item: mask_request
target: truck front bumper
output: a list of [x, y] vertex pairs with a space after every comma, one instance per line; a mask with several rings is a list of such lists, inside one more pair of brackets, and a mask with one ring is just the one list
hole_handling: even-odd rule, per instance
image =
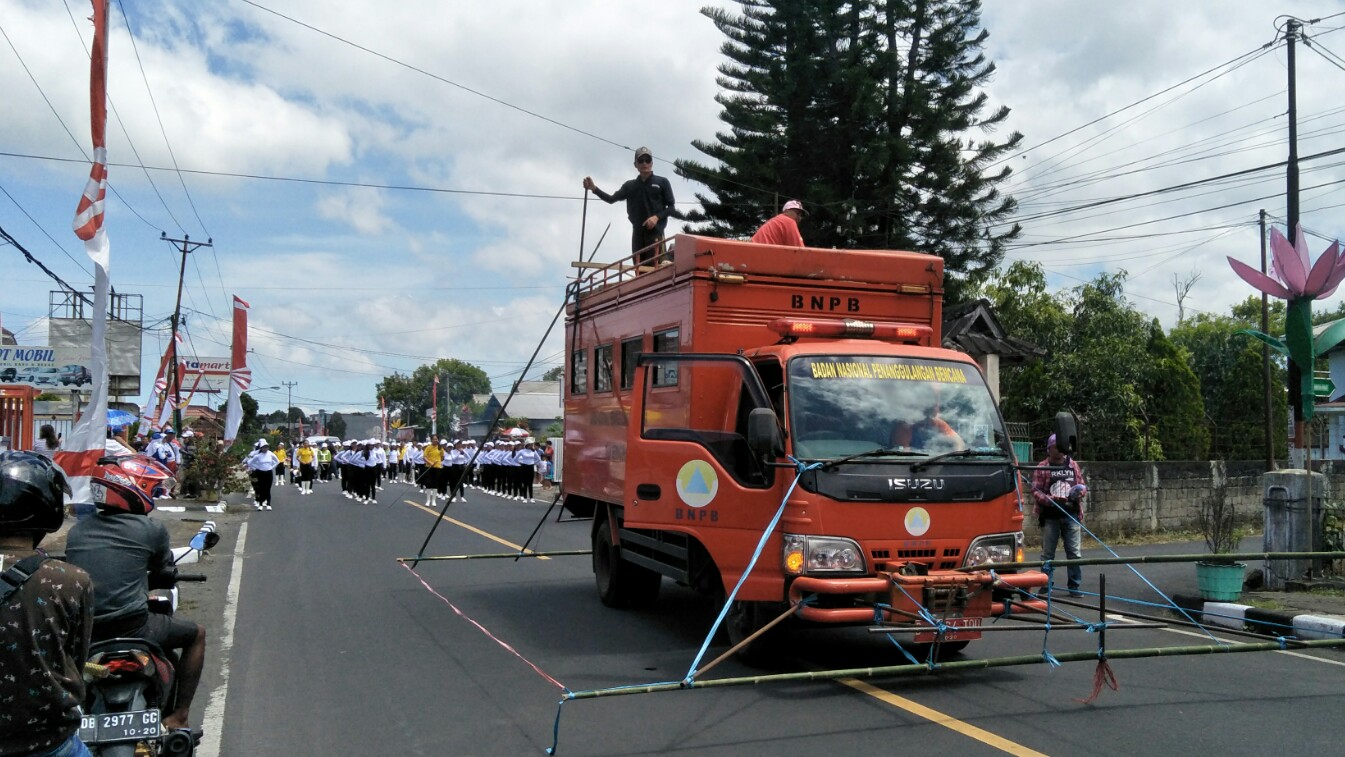
[[[1048, 584], [1048, 576], [1038, 571], [1004, 574], [989, 572], [932, 571], [926, 575], [907, 575], [885, 572], [873, 577], [831, 578], [804, 576], [793, 579], [789, 591], [790, 604], [797, 605], [796, 616], [806, 621], [829, 624], [891, 623], [933, 628], [930, 618], [945, 626], [971, 629], [978, 626], [981, 619], [1004, 614], [1005, 602], [993, 600], [994, 588], [1016, 593], [1028, 592]], [[950, 631], [945, 629], [944, 641], [979, 638], [979, 633], [972, 630]], [[1028, 601], [1026, 606], [1034, 608], [1037, 603]], [[931, 640], [917, 636], [916, 642]]]

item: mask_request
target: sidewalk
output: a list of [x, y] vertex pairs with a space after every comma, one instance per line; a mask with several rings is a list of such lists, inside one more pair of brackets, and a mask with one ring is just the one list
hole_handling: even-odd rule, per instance
[[[1170, 607], [1169, 599], [1210, 625], [1251, 630], [1275, 636], [1295, 634], [1302, 638], [1345, 638], [1345, 580], [1315, 582], [1313, 591], [1287, 591], [1245, 590], [1234, 602], [1212, 602], [1200, 598], [1193, 565], [1189, 563], [1154, 563], [1129, 566], [1120, 565], [1084, 568], [1084, 591], [1097, 592], [1100, 575], [1106, 574], [1109, 608], [1126, 609], [1126, 601]], [[1201, 554], [1206, 551], [1202, 542], [1184, 541], [1158, 544], [1116, 546], [1111, 549], [1121, 556]], [[1252, 535], [1243, 539], [1237, 550], [1244, 553], [1262, 552], [1261, 535]], [[1105, 548], [1084, 548], [1084, 558], [1110, 556]], [[1264, 567], [1258, 560], [1247, 564], [1248, 576]], [[1056, 586], [1064, 586], [1064, 568], [1056, 568]], [[1133, 607], [1136, 612], [1154, 613], [1157, 607]]]

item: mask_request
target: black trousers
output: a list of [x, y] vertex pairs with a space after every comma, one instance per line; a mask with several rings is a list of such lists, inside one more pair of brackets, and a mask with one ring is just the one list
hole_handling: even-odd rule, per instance
[[274, 481], [274, 471], [267, 471], [255, 470], [250, 472], [250, 477], [254, 492], [254, 496], [258, 505], [270, 504], [271, 498], [271, 492]]

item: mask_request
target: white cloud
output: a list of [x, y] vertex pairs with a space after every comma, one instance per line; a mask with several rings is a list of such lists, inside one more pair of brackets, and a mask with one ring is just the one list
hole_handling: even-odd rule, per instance
[[[714, 99], [721, 36], [695, 4], [598, 1], [447, 4], [422, 0], [372, 6], [297, 0], [276, 9], [330, 33], [539, 115], [529, 115], [244, 4], [163, 1], [129, 5], [139, 56], [178, 163], [187, 170], [557, 197], [561, 199], [366, 188], [153, 172], [114, 167], [109, 219], [118, 289], [145, 292], [147, 313], [158, 318], [172, 309], [177, 258], [157, 236], [214, 237], [215, 248], [198, 253], [186, 279], [188, 306], [228, 317], [226, 291], [252, 301], [254, 324], [317, 344], [256, 333], [261, 386], [299, 378], [306, 396], [340, 408], [368, 403], [378, 377], [440, 355], [479, 362], [501, 385], [515, 378], [557, 308], [580, 244], [583, 175], [610, 189], [632, 174], [629, 148], [647, 144], [659, 158], [700, 157], [689, 144], [722, 129]], [[1107, 5], [1043, 0], [1031, 3], [986, 3], [989, 55], [999, 69], [987, 93], [1013, 110], [1009, 125], [1034, 146], [1271, 40], [1274, 14], [1328, 15], [1336, 3], [1302, 0], [1267, 10], [1228, 0], [1180, 4], [1150, 0]], [[1284, 51], [1275, 52], [1133, 121], [1162, 98], [1015, 158], [1011, 187], [1025, 216], [1282, 160]], [[1282, 216], [1282, 176], [1272, 171], [1261, 185], [1215, 187], [1203, 197], [1170, 196], [1024, 221], [1024, 244], [1082, 235], [1152, 237], [1023, 247], [1009, 257], [1041, 260], [1058, 286], [1072, 286], [1102, 270], [1130, 270], [1135, 303], [1170, 324], [1176, 315], [1170, 275], [1203, 272], [1189, 305], [1219, 313], [1251, 292], [1229, 273], [1223, 255], [1255, 256], [1254, 197]], [[0, 19], [27, 67], [81, 146], [88, 150], [87, 59], [63, 6], [32, 0], [0, 0]], [[0, 197], [0, 222], [72, 282], [86, 279], [42, 234], [50, 233], [77, 259], [81, 254], [67, 230], [85, 166], [0, 156], [2, 183], [43, 226], [40, 230]], [[7, 46], [0, 50], [0, 91], [6, 92], [6, 118], [0, 121], [0, 152], [77, 158], [79, 153]], [[111, 96], [145, 165], [172, 165], [119, 10], [111, 47]], [[1329, 115], [1345, 74], [1300, 46], [1303, 154], [1339, 146], [1342, 116]], [[1223, 157], [1085, 183], [1084, 175], [1190, 146], [1203, 139]], [[629, 233], [622, 204], [587, 205], [587, 245], [611, 223], [599, 260], [626, 255]], [[1344, 228], [1335, 185], [1304, 191], [1304, 224], [1332, 236]], [[1304, 187], [1345, 178], [1341, 168], [1305, 163]], [[45, 310], [40, 285], [5, 304], [16, 313]], [[108, 146], [114, 163], [137, 162], [115, 121]], [[32, 278], [32, 270], [16, 256], [0, 254], [0, 278]], [[1218, 134], [1254, 121], [1265, 134], [1236, 145]], [[227, 327], [193, 315], [201, 336], [226, 341]], [[698, 189], [659, 163], [681, 201]], [[1321, 45], [1345, 52], [1345, 34], [1322, 34]], [[563, 348], [555, 333], [541, 354], [555, 362]]]

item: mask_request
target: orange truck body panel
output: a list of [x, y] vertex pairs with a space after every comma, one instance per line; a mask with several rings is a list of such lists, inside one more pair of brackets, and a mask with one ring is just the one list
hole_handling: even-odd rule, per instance
[[[740, 480], [698, 445], [680, 438], [647, 438], [642, 428], [712, 428], [724, 424], [725, 403], [714, 400], [737, 389], [723, 375], [692, 368], [662, 386], [634, 364], [634, 351], [734, 355], [788, 367], [792, 359], [843, 356], [862, 366], [921, 360], [983, 384], [979, 368], [967, 355], [940, 348], [943, 264], [939, 257], [909, 252], [787, 248], [685, 235], [670, 240], [671, 262], [633, 276], [629, 270], [601, 269], [580, 280], [577, 300], [567, 308], [563, 490], [568, 501], [590, 503], [601, 518], [604, 510], [621, 512], [621, 527], [684, 535], [704, 546], [719, 570], [727, 592], [738, 581], [794, 477], [791, 469], [779, 469], [768, 483]], [[779, 524], [737, 598], [765, 602], [789, 601], [791, 580], [781, 564], [782, 534], [841, 535], [858, 541], [869, 563], [868, 581], [834, 593], [863, 595], [869, 599], [912, 609], [923, 588], [900, 588], [890, 575], [912, 560], [951, 579], [975, 536], [1021, 531], [1022, 516], [1015, 484], [1008, 489], [976, 501], [941, 502], [936, 499], [866, 501], [842, 499], [798, 486], [789, 497]], [[917, 336], [901, 341], [860, 338], [805, 338], [784, 341], [771, 322], [799, 318], [831, 323], [853, 321], [921, 327]], [[699, 471], [714, 482], [711, 502], [704, 505], [685, 493], [687, 479]], [[858, 622], [863, 612], [807, 608], [807, 618], [823, 622]], [[982, 618], [991, 610], [988, 590], [960, 612]], [[809, 576], [800, 586], [844, 580]], [[576, 364], [583, 357], [582, 391], [577, 391]]]

